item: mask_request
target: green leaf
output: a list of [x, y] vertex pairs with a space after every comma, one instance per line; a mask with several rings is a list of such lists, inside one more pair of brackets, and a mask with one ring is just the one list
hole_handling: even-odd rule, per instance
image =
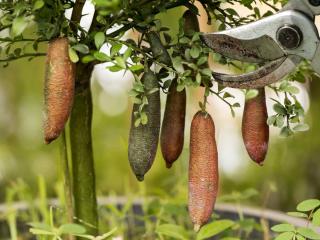
[[182, 58], [180, 57], [174, 57], [172, 60], [174, 69], [178, 71], [179, 72], [183, 72], [184, 70], [182, 63]]
[[202, 240], [211, 237], [215, 236], [220, 233], [230, 228], [234, 225], [234, 222], [230, 220], [218, 220], [205, 225], [201, 228], [197, 235], [196, 240]]
[[207, 62], [208, 62], [208, 58], [205, 56], [206, 57], [202, 57], [198, 59], [197, 64], [199, 66]]
[[126, 61], [131, 55], [132, 53], [132, 49], [130, 48], [128, 48], [123, 55], [123, 59]]
[[20, 17], [16, 17], [13, 21], [11, 31], [11, 35], [14, 37], [21, 35], [28, 25], [28, 23], [27, 18], [26, 18], [23, 16], [18, 16]]
[[299, 234], [309, 239], [314, 240], [318, 240], [320, 239], [320, 235], [318, 234], [313, 230], [309, 228], [301, 227], [302, 228], [298, 228], [297, 231]]
[[284, 116], [282, 115], [278, 115], [276, 118], [275, 125], [280, 128], [283, 127], [285, 120]]
[[77, 45], [73, 45], [72, 48], [78, 52], [85, 54], [88, 54], [89, 52], [89, 47], [87, 45], [83, 44], [75, 44]]
[[133, 89], [138, 92], [144, 93], [144, 85], [140, 83], [136, 82], [135, 84], [134, 82]]
[[223, 95], [223, 97], [224, 99], [229, 98], [235, 98], [233, 95], [228, 92], [225, 92]]
[[280, 134], [280, 136], [284, 137], [288, 137], [293, 135], [293, 133], [291, 129], [287, 126], [286, 126], [282, 128]]
[[142, 112], [140, 117], [141, 119], [141, 123], [142, 125], [146, 125], [148, 122], [148, 117], [146, 113], [144, 112]]
[[296, 240], [306, 240], [306, 238], [304, 238], [304, 237], [300, 235], [296, 235]]
[[113, 44], [113, 46], [111, 48], [110, 52], [111, 56], [117, 55], [115, 54], [117, 53], [121, 50], [122, 46], [121, 44]]
[[140, 105], [142, 102], [143, 101], [139, 98], [135, 97], [136, 98], [132, 98], [134, 99], [132, 100], [134, 104], [136, 104]]
[[139, 127], [141, 123], [141, 118], [137, 118], [134, 123], [135, 128], [136, 127]]
[[94, 37], [95, 45], [98, 50], [101, 48], [105, 41], [105, 34], [103, 32], [99, 32], [97, 33], [96, 33]]
[[199, 47], [195, 46], [193, 46], [190, 51], [190, 54], [192, 58], [198, 58], [200, 54], [201, 50]]
[[276, 121], [277, 117], [277, 115], [273, 115], [273, 116], [268, 117], [267, 124], [270, 126], [274, 125]]
[[294, 226], [290, 224], [280, 224], [273, 226], [271, 229], [272, 231], [277, 232], [294, 232], [295, 230]]
[[45, 223], [35, 222], [31, 222], [33, 223], [28, 223], [28, 225], [32, 227], [32, 228], [44, 230], [48, 231], [52, 231], [52, 230], [51, 226]]
[[140, 70], [144, 69], [144, 66], [140, 64], [136, 64], [138, 65], [134, 65], [129, 68], [132, 72], [140, 71]]
[[44, 5], [44, 1], [42, 0], [36, 0], [33, 6], [33, 10], [35, 10], [33, 11], [41, 9]]
[[111, 58], [106, 54], [105, 53], [96, 51], [94, 54], [95, 59], [97, 59], [99, 61], [103, 62], [107, 62], [111, 61]]
[[200, 73], [198, 72], [196, 76], [196, 82], [199, 84], [201, 84], [201, 80], [202, 78]]
[[116, 66], [111, 66], [106, 68], [110, 70], [108, 71], [114, 72], [118, 72], [122, 70], [123, 70], [123, 68], [115, 65]]
[[298, 211], [305, 212], [310, 211], [320, 206], [320, 200], [316, 199], [308, 199], [310, 200], [306, 200], [298, 204], [297, 209]]
[[318, 226], [320, 226], [320, 209], [319, 209], [313, 214], [313, 218], [312, 221], [313, 225]]
[[241, 107], [240, 103], [236, 103], [232, 104], [232, 107], [236, 108]]
[[295, 131], [301, 132], [308, 131], [310, 128], [308, 124], [298, 124], [300, 125], [296, 125], [293, 129]]
[[88, 56], [84, 56], [81, 60], [83, 63], [87, 63], [91, 62], [95, 60], [95, 57], [90, 55], [86, 55]]
[[73, 63], [77, 63], [79, 60], [79, 58], [75, 50], [71, 48], [69, 48], [69, 55], [70, 59]]
[[78, 224], [64, 224], [60, 226], [58, 231], [62, 234], [82, 234], [86, 233], [86, 229], [82, 226]]
[[180, 92], [184, 90], [185, 88], [185, 86], [183, 85], [178, 85], [177, 87], [177, 91]]
[[297, 94], [301, 91], [298, 90], [300, 89], [294, 86], [288, 85], [290, 86], [288, 86], [283, 90], [285, 91], [292, 94]]
[[172, 237], [176, 239], [180, 239], [184, 240], [189, 239], [186, 237], [186, 233], [184, 229], [180, 226], [172, 224], [163, 224], [156, 227], [156, 233], [170, 237]]
[[293, 232], [286, 232], [284, 233], [283, 233], [277, 236], [274, 240], [292, 240], [295, 235]]
[[298, 212], [288, 212], [287, 214], [290, 216], [302, 218], [308, 218], [308, 215], [304, 213]]
[[287, 113], [286, 109], [285, 108], [285, 107], [278, 103], [277, 103], [275, 104], [274, 104], [273, 108], [275, 112], [282, 115], [286, 115]]
[[209, 77], [212, 77], [212, 73], [211, 69], [207, 68], [204, 69], [200, 71], [205, 75]]
[[125, 60], [121, 57], [115, 57], [115, 60], [118, 66], [124, 69], [126, 69], [126, 64]]
[[29, 230], [32, 234], [37, 235], [42, 235], [53, 236], [57, 235], [55, 233], [40, 229], [30, 228]]

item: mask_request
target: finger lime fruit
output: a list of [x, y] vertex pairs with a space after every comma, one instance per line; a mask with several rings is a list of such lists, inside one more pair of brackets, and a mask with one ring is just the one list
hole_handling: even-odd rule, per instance
[[199, 111], [194, 117], [191, 124], [190, 141], [189, 177], [189, 197], [188, 204], [189, 214], [194, 225], [195, 231], [198, 231], [202, 225], [208, 222], [212, 214], [218, 192], [219, 179], [218, 164], [218, 155], [215, 137], [215, 126], [212, 117], [207, 112]]
[[167, 50], [162, 43], [160, 38], [158, 34], [156, 32], [152, 31], [151, 31], [147, 33], [147, 38], [150, 44], [151, 50], [155, 59], [161, 63], [168, 65], [168, 66], [172, 64], [172, 62], [169, 54]]
[[[147, 95], [148, 104], [144, 107], [144, 111], [148, 117], [148, 121], [145, 125], [141, 124], [136, 127], [135, 124], [136, 119], [135, 112], [138, 112], [140, 105], [136, 104], [133, 105], [132, 117], [129, 138], [128, 156], [131, 167], [134, 173], [139, 181], [144, 181], [144, 176], [151, 167], [154, 161], [156, 155], [159, 137], [160, 127], [160, 92], [158, 91], [153, 92]], [[146, 93], [155, 88], [159, 88], [158, 80], [156, 76], [152, 71], [148, 70], [148, 71], [144, 73], [141, 81], [144, 84]]]
[[44, 110], [45, 114], [44, 125], [44, 137], [47, 144], [56, 139], [61, 133], [69, 117], [72, 107], [74, 95], [75, 79], [75, 64], [70, 61], [69, 54], [69, 43], [68, 38], [62, 37], [64, 38], [58, 38], [50, 41], [47, 54], [45, 83], [44, 92], [44, 98], [45, 106]]
[[265, 89], [263, 88], [258, 89], [258, 94], [255, 98], [247, 100], [245, 104], [243, 115], [242, 126], [242, 134], [245, 146], [248, 153], [251, 159], [260, 165], [263, 165], [267, 152], [268, 148], [269, 136], [269, 127], [267, 123], [268, 114], [267, 111], [265, 95]]
[[185, 120], [186, 108], [186, 91], [184, 88], [181, 92], [177, 91], [177, 81], [178, 80], [174, 79], [171, 84], [167, 96], [166, 106], [163, 119], [160, 139], [162, 154], [164, 159], [166, 163], [167, 168], [170, 168], [174, 162], [178, 159], [183, 149], [184, 139]]

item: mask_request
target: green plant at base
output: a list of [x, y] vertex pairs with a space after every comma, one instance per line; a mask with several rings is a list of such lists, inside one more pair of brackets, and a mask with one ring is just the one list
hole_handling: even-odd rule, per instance
[[320, 239], [320, 232], [315, 228], [319, 228], [320, 224], [320, 199], [309, 199], [303, 201], [297, 205], [296, 212], [289, 212], [288, 215], [291, 216], [301, 218], [307, 221], [307, 226], [303, 227], [296, 227], [292, 224], [286, 223], [279, 224], [272, 227], [271, 230], [280, 234], [274, 239], [277, 240], [315, 240]]
[[86, 228], [81, 225], [77, 224], [67, 223], [69, 224], [63, 224], [58, 227], [55, 227], [53, 221], [54, 223], [53, 217], [54, 219], [52, 207], [50, 210], [50, 217], [51, 221], [50, 224], [40, 223], [30, 223], [29, 225], [31, 226], [30, 231], [33, 234], [37, 236], [45, 236], [49, 237], [53, 240], [63, 240], [63, 236], [67, 236], [80, 237], [84, 239], [95, 240], [103, 240], [108, 238], [112, 236], [117, 230], [117, 228], [115, 228], [108, 232], [99, 236], [95, 236], [87, 234], [86, 233]]

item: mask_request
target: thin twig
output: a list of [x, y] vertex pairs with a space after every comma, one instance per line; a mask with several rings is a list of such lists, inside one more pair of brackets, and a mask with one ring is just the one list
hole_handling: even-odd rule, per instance
[[[133, 21], [126, 24], [124, 26], [119, 29], [107, 35], [107, 36], [111, 37], [115, 37], [119, 35], [120, 33], [125, 32], [130, 29], [136, 27], [138, 23], [137, 23]], [[180, 6], [184, 6], [187, 2], [188, 4], [188, 0], [181, 0], [174, 2], [170, 2], [166, 4], [165, 4], [164, 8], [167, 10]], [[159, 11], [161, 10], [155, 9], [148, 14], [149, 15], [155, 15], [161, 12]]]
[[19, 39], [1, 38], [0, 37], [0, 42], [8, 42], [12, 43], [19, 42], [46, 42], [49, 40], [41, 39], [31, 39], [27, 38]]
[[24, 54], [22, 55], [9, 57], [5, 59], [0, 59], [0, 62], [8, 62], [23, 58], [27, 58], [28, 57], [33, 58], [41, 56], [46, 56], [46, 53], [26, 53], [28, 54]]

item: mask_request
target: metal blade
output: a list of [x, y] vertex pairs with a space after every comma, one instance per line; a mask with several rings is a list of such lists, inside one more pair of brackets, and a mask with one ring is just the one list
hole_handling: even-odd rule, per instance
[[[261, 63], [262, 62], [272, 61], [284, 56], [297, 55], [308, 60], [312, 60], [315, 52], [320, 41], [318, 31], [313, 20], [301, 12], [293, 10], [287, 10], [251, 23], [216, 33], [205, 34], [201, 37], [206, 44], [217, 52], [225, 56], [242, 61]], [[289, 26], [294, 26], [300, 30], [302, 34], [302, 41], [298, 47], [290, 49], [291, 48], [282, 47], [278, 41], [278, 30], [286, 25]]]
[[250, 73], [239, 75], [230, 75], [218, 73], [213, 73], [213, 78], [224, 86], [234, 88], [247, 89], [251, 89], [260, 88], [265, 86], [276, 82], [280, 80], [288, 74], [291, 73], [302, 60], [301, 57], [291, 55], [287, 57], [274, 61], [263, 67], [262, 67], [255, 71]]
[[207, 34], [201, 35], [201, 39], [204, 41], [207, 46], [211, 48], [216, 52], [224, 56], [241, 61], [247, 62], [260, 63], [272, 61], [281, 58], [285, 56], [284, 52], [272, 38], [266, 35], [255, 39], [247, 40], [238, 39], [231, 36], [224, 34], [214, 33], [212, 34]]

